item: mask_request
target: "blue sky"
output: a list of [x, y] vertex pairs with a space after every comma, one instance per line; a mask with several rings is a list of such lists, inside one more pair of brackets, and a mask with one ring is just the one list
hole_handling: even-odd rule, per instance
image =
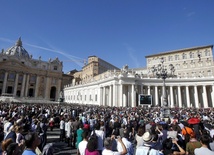
[[62, 61], [64, 67], [63, 71], [67, 72], [74, 69], [80, 70], [83, 65], [83, 61], [88, 59], [88, 56], [95, 55], [108, 62], [120, 68], [127, 64], [132, 68], [146, 67], [146, 61], [145, 56], [162, 52], [198, 46], [210, 45], [214, 44], [214, 0], [119, 0], [12, 0], [0, 0], [0, 49], [7, 49], [15, 44], [16, 40], [21, 37], [23, 42], [23, 46], [36, 60], [40, 55], [44, 61], [48, 61], [50, 57], [53, 59], [57, 57]]

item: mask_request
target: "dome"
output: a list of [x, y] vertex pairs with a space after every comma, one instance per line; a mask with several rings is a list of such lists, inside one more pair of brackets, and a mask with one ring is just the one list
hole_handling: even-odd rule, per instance
[[21, 38], [19, 38], [15, 45], [16, 46], [14, 46], [3, 52], [4, 54], [14, 56], [27, 58], [31, 58], [30, 57], [27, 51], [22, 47], [22, 43]]

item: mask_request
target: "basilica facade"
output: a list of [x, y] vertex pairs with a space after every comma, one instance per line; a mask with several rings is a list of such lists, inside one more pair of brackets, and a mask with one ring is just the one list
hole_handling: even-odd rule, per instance
[[11, 96], [26, 100], [31, 99], [35, 99], [35, 100], [39, 99], [43, 100], [56, 101], [58, 100], [61, 89], [62, 80], [63, 78], [63, 74], [62, 70], [63, 66], [62, 62], [58, 58], [52, 59], [48, 61], [43, 61], [40, 56], [39, 59], [33, 59], [32, 55], [29, 54], [23, 46], [21, 38], [19, 38], [15, 45], [11, 47], [6, 50], [2, 50], [0, 54], [0, 94], [3, 96]]
[[[109, 106], [132, 107], [140, 106], [139, 97], [140, 94], [152, 96], [151, 106], [163, 106], [163, 91], [165, 90], [168, 106], [169, 107], [187, 107], [206, 108], [214, 106], [214, 80], [213, 49], [212, 45], [205, 46], [195, 47], [171, 51], [164, 52], [152, 55], [146, 56], [147, 66], [144, 68], [129, 69], [127, 65], [120, 69], [109, 70], [101, 74], [95, 76], [86, 82], [72, 83], [64, 87], [65, 102], [69, 103], [86, 104]], [[160, 59], [164, 60], [164, 68], [167, 73], [171, 72], [167, 66], [173, 66], [174, 70], [174, 76], [166, 77], [163, 84], [163, 77], [157, 77], [152, 68], [160, 66]]]

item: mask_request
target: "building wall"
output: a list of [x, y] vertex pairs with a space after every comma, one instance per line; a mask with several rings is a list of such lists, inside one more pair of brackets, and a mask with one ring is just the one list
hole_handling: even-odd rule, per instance
[[[59, 61], [58, 58], [52, 60], [46, 61], [41, 60], [41, 56], [39, 59], [33, 59], [32, 56], [28, 57], [28, 53], [22, 46], [21, 38], [16, 42], [16, 45], [12, 47], [5, 51], [3, 50], [0, 54], [0, 94], [3, 95], [10, 94], [11, 96], [23, 98], [37, 98], [49, 100], [57, 100], [59, 96], [61, 90], [62, 76], [62, 62]], [[25, 55], [22, 54], [25, 53]]]
[[[94, 77], [91, 81], [77, 85], [68, 85], [64, 88], [65, 96], [65, 101], [69, 103], [88, 104], [94, 104], [104, 106], [114, 106], [131, 107], [140, 106], [138, 102], [139, 93], [140, 94], [152, 95], [152, 106], [163, 106], [162, 100], [163, 80], [153, 76], [150, 69], [154, 65], [159, 64], [159, 58], [164, 57], [164, 65], [172, 63], [173, 65], [180, 64], [180, 68], [175, 68], [177, 76], [171, 78], [167, 78], [165, 81], [168, 106], [171, 107], [190, 107], [205, 108], [214, 106], [214, 88], [213, 63], [212, 46], [208, 46], [206, 47], [201, 47], [175, 51], [168, 52], [155, 55], [147, 56], [147, 68], [137, 69], [129, 69], [126, 65], [120, 70], [108, 71], [99, 75]], [[187, 69], [181, 62], [185, 61], [188, 65]], [[179, 60], [174, 60], [175, 56], [179, 54]], [[190, 58], [190, 53], [194, 51], [194, 56]], [[182, 54], [186, 56], [185, 59], [181, 59]], [[194, 62], [195, 63], [195, 67], [189, 65]], [[83, 94], [84, 98], [79, 98], [76, 96], [82, 96]], [[207, 60], [212, 61], [206, 65]], [[200, 59], [198, 56], [198, 51], [200, 54]], [[200, 71], [204, 71], [201, 76]], [[209, 68], [211, 70], [208, 75]], [[202, 65], [199, 64], [201, 60]], [[191, 72], [197, 72], [194, 74]], [[189, 74], [182, 74], [187, 73]]]

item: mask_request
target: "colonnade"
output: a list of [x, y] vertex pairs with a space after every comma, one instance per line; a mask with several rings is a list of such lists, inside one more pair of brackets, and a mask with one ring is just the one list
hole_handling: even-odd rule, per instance
[[[113, 85], [109, 85], [103, 86], [99, 88], [100, 91], [98, 95], [100, 99], [97, 101], [99, 105], [107, 106], [134, 107], [139, 105], [138, 102], [138, 96], [139, 94], [143, 94], [152, 95], [152, 106], [161, 106], [162, 104], [162, 85], [149, 85], [143, 84], [139, 85], [133, 84], [115, 84]], [[201, 108], [214, 107], [214, 85], [175, 85], [171, 86], [166, 86], [166, 93], [169, 107], [192, 107]]]
[[57, 83], [52, 83], [52, 78], [47, 76], [42, 76], [34, 74], [25, 73], [21, 72], [7, 72], [7, 71], [3, 73], [0, 74], [4, 74], [3, 79], [0, 80], [1, 82], [2, 80], [2, 85], [0, 85], [1, 94], [11, 94], [11, 96], [18, 97], [26, 97], [43, 98], [49, 100], [51, 96], [51, 91], [53, 91], [54, 95], [52, 95], [52, 98], [58, 98], [59, 92], [60, 94], [61, 83], [61, 79], [57, 79], [56, 82]]

